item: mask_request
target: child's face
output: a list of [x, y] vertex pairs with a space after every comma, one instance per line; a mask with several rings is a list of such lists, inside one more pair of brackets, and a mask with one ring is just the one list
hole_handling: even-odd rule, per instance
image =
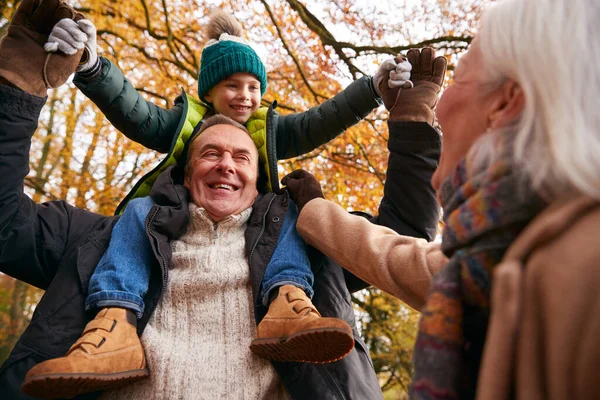
[[204, 97], [206, 101], [212, 103], [216, 112], [227, 116], [244, 125], [260, 106], [261, 94], [260, 83], [253, 74], [245, 73], [235, 73], [216, 84]]

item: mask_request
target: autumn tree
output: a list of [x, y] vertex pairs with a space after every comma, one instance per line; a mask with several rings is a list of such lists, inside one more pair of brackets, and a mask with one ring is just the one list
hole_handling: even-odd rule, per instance
[[[375, 72], [380, 61], [412, 48], [431, 46], [450, 61], [450, 74], [457, 57], [467, 46], [476, 30], [474, 24], [485, 0], [398, 0], [383, 2], [366, 2], [357, 0], [136, 0], [121, 3], [109, 0], [72, 0], [72, 4], [94, 22], [98, 29], [99, 54], [112, 60], [147, 99], [165, 108], [171, 107], [182, 89], [196, 97], [201, 48], [206, 40], [203, 29], [212, 8], [220, 8], [232, 13], [242, 22], [251, 41], [255, 42], [268, 70], [268, 89], [263, 99], [264, 106], [276, 100], [281, 114], [303, 111], [333, 96], [354, 79]], [[50, 92], [32, 148], [31, 172], [26, 181], [28, 193], [36, 200], [66, 199], [76, 206], [109, 215], [139, 177], [149, 170], [161, 156], [130, 141], [114, 129], [93, 104], [70, 84]], [[279, 163], [280, 176], [294, 169], [303, 168], [313, 173], [321, 182], [326, 197], [349, 209], [376, 213], [386, 176], [388, 134], [385, 109], [381, 108], [335, 140], [308, 154]], [[405, 391], [410, 378], [412, 351], [418, 314], [399, 301], [372, 288], [354, 295], [361, 331], [370, 350], [386, 396], [396, 398]], [[12, 326], [0, 340], [5, 355], [27, 322], [42, 292], [1, 276], [0, 285], [0, 327]], [[2, 36], [19, 1], [0, 0], [0, 32]]]

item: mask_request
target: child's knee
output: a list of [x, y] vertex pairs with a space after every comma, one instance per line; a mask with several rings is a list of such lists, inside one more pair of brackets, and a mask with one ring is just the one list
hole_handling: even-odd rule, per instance
[[127, 205], [125, 212], [129, 211], [136, 215], [139, 215], [144, 217], [148, 214], [152, 207], [153, 207], [154, 203], [150, 196], [145, 197], [137, 198], [130, 201]]

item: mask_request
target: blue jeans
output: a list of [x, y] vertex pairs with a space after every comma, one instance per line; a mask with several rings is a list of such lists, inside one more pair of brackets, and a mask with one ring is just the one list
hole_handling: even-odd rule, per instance
[[145, 224], [146, 218], [154, 204], [150, 197], [132, 199], [129, 203], [124, 212], [115, 225], [113, 230], [108, 248], [101, 259], [90, 280], [85, 306], [85, 310], [96, 309], [103, 307], [121, 307], [134, 311], [139, 319], [143, 315], [144, 305], [143, 297], [147, 292], [150, 279], [150, 271], [154, 256], [149, 239], [147, 236]]
[[312, 287], [314, 278], [306, 250], [306, 244], [297, 232], [296, 226], [299, 214], [297, 207], [290, 198], [289, 205], [276, 247], [266, 269], [261, 285], [261, 291], [260, 295], [263, 305], [268, 306], [270, 292], [277, 287], [289, 284], [293, 285], [304, 290], [308, 297], [312, 298], [314, 292]]
[[[139, 319], [143, 315], [144, 307], [143, 299], [148, 289], [150, 277], [150, 270], [154, 256], [146, 231], [145, 223], [147, 215], [154, 204], [150, 197], [134, 199], [128, 204], [113, 230], [109, 246], [91, 277], [85, 306], [86, 310], [108, 307], [123, 307], [135, 312]], [[314, 279], [306, 252], [306, 245], [297, 232], [298, 209], [291, 200], [275, 250], [267, 267], [262, 283], [260, 296], [263, 303], [267, 307], [270, 292], [279, 286], [291, 284], [304, 290], [310, 298], [313, 294], [312, 284]]]

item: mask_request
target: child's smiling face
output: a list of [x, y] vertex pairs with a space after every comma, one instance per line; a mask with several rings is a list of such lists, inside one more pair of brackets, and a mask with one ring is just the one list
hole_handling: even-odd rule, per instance
[[212, 88], [208, 92], [204, 97], [206, 101], [212, 103], [216, 112], [227, 116], [239, 123], [245, 124], [248, 120], [260, 106], [261, 94], [260, 82], [254, 75], [247, 73], [240, 72], [232, 75], [219, 82]]

